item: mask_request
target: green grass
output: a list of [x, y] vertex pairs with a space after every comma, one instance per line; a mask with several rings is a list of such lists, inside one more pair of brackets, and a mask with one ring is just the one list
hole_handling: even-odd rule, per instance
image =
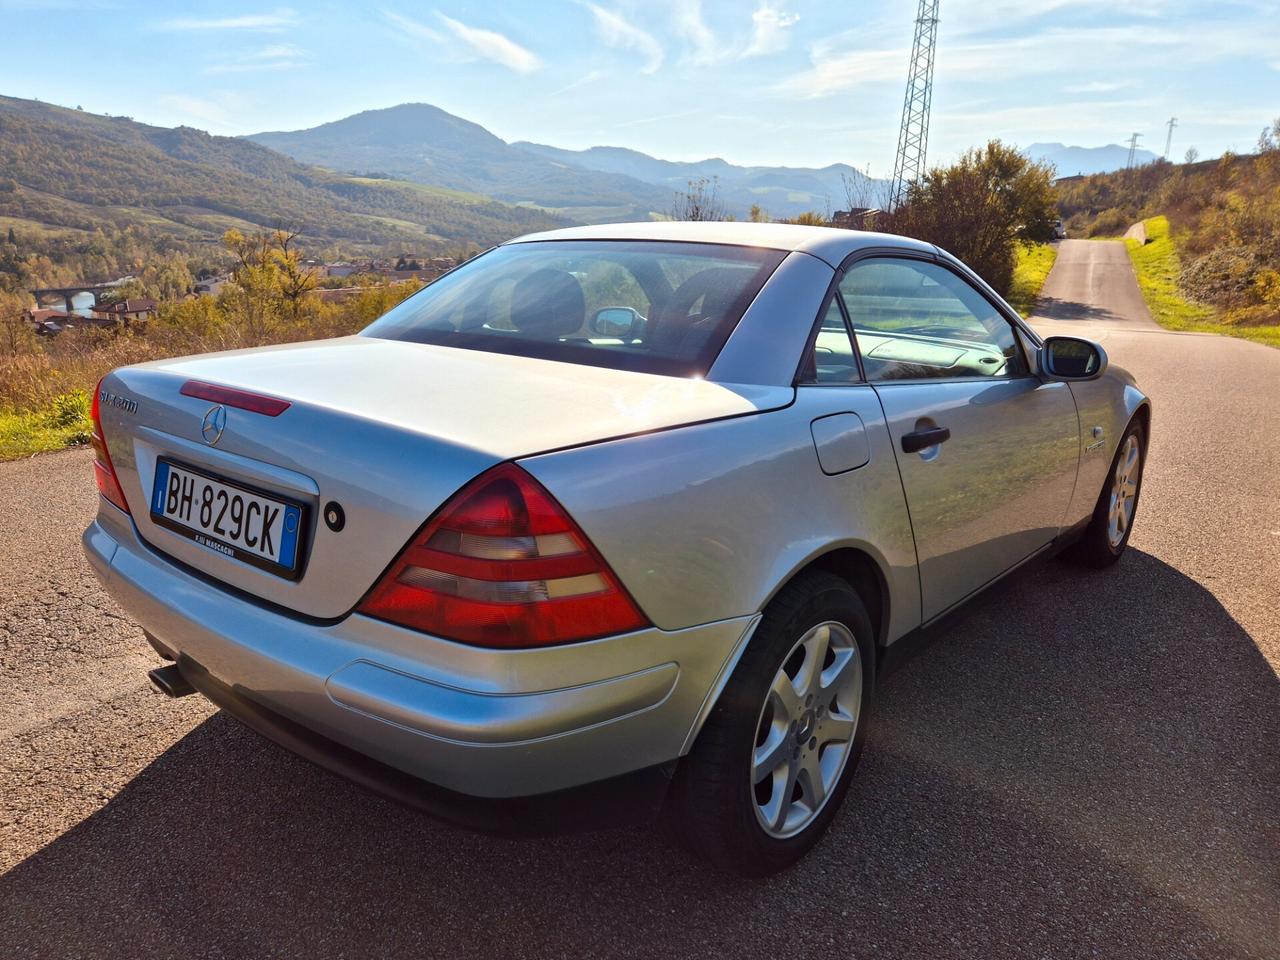
[[1164, 328], [1177, 331], [1214, 333], [1246, 339], [1280, 348], [1280, 326], [1240, 326], [1221, 322], [1219, 313], [1214, 308], [1186, 300], [1181, 294], [1177, 283], [1181, 268], [1179, 256], [1170, 232], [1167, 217], [1160, 216], [1146, 220], [1147, 244], [1132, 240], [1125, 241], [1144, 298], [1155, 320]]
[[1013, 281], [1008, 301], [1024, 317], [1029, 316], [1041, 289], [1056, 259], [1057, 247], [1049, 244], [1020, 244], [1017, 249]]
[[17, 459], [44, 452], [63, 449], [69, 446], [88, 443], [92, 429], [89, 398], [82, 391], [58, 396], [48, 409], [32, 412], [0, 411], [0, 461]]

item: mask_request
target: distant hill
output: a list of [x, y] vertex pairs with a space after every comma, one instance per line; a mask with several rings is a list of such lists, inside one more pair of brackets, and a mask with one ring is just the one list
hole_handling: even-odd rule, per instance
[[408, 244], [417, 249], [495, 243], [515, 235], [561, 224], [560, 218], [478, 197], [399, 183], [342, 176], [307, 165], [244, 139], [214, 136], [188, 127], [168, 129], [17, 98], [0, 97], [0, 221], [27, 229], [72, 228], [82, 230], [143, 224], [186, 240], [214, 239], [231, 226], [252, 229], [286, 224], [300, 228], [305, 240], [369, 245]]
[[[1034, 143], [1022, 151], [1033, 160], [1046, 161], [1054, 165], [1058, 177], [1065, 177], [1110, 172], [1126, 168], [1128, 161], [1129, 147], [1115, 144], [1098, 147], [1069, 146], [1059, 143]], [[1141, 165], [1157, 160], [1157, 155], [1150, 151], [1141, 149], [1135, 151], [1135, 162]]]
[[389, 108], [367, 111], [304, 131], [256, 133], [247, 138], [301, 161], [351, 173], [374, 171], [425, 184], [486, 195], [511, 203], [541, 206], [580, 221], [596, 219], [648, 219], [651, 213], [667, 211], [671, 203], [670, 192], [630, 177], [609, 173], [585, 172], [509, 145], [480, 126], [427, 104], [405, 104]]
[[430, 185], [484, 194], [512, 203], [538, 206], [578, 221], [640, 219], [669, 212], [674, 193], [696, 177], [718, 177], [720, 194], [730, 213], [743, 218], [756, 202], [774, 217], [793, 216], [808, 210], [840, 209], [848, 204], [842, 173], [856, 182], [855, 194], [870, 206], [881, 202], [885, 184], [868, 179], [852, 167], [838, 163], [821, 169], [736, 166], [718, 158], [690, 163], [665, 161], [625, 148], [596, 147], [578, 152], [530, 142], [507, 143], [478, 125], [430, 105], [417, 103], [367, 111], [308, 130], [254, 134], [250, 139], [302, 161], [352, 173], [376, 171]]
[[887, 183], [871, 179], [847, 164], [833, 164], [823, 168], [751, 167], [738, 166], [719, 158], [690, 162], [665, 161], [631, 149], [602, 146], [576, 151], [528, 142], [516, 142], [514, 146], [553, 160], [585, 169], [622, 175], [661, 186], [670, 193], [685, 189], [690, 180], [700, 178], [717, 179], [720, 198], [732, 213], [743, 217], [753, 204], [758, 204], [769, 214], [776, 217], [791, 217], [810, 210], [844, 209], [849, 204], [846, 177], [851, 185], [855, 206], [883, 206], [887, 192]]

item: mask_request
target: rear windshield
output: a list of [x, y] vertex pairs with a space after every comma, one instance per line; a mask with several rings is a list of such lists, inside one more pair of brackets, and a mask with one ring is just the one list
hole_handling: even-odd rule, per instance
[[614, 241], [544, 241], [504, 245], [472, 260], [401, 303], [363, 331], [364, 336], [415, 342], [677, 376], [704, 375], [749, 304], [785, 255], [782, 251], [695, 243]]

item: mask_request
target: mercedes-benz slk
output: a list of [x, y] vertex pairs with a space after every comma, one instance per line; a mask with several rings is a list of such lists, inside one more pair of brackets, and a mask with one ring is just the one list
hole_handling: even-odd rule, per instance
[[198, 691], [267, 736], [363, 784], [457, 821], [514, 832], [594, 823], [602, 813], [661, 811], [695, 852], [741, 873], [764, 874], [796, 861], [822, 834], [839, 808], [865, 741], [877, 681], [905, 640], [1030, 558], [1066, 548], [1081, 562], [1104, 567], [1123, 554], [1134, 520], [1150, 423], [1150, 401], [1094, 342], [1040, 337], [972, 271], [936, 246], [900, 237], [783, 224], [652, 223], [575, 228], [519, 238], [476, 258], [418, 292], [354, 337], [152, 362], [111, 372], [94, 396], [94, 449], [100, 508], [83, 541], [96, 573], [168, 663], [151, 674], [173, 696]]

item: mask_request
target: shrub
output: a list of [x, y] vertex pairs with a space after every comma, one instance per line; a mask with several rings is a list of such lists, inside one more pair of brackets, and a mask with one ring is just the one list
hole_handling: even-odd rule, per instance
[[89, 397], [83, 390], [77, 390], [69, 393], [61, 394], [55, 397], [51, 405], [50, 419], [53, 425], [59, 427], [69, 427], [84, 423], [91, 422], [91, 402]]
[[1097, 216], [1087, 230], [1087, 237], [1110, 236], [1116, 236], [1124, 233], [1133, 221], [1132, 215], [1124, 210], [1114, 207], [1103, 211]]
[[882, 219], [881, 229], [921, 239], [942, 247], [962, 260], [1004, 296], [1011, 292], [1018, 242], [1042, 243], [1053, 240], [1057, 198], [1051, 185], [1052, 167], [1031, 161], [1023, 153], [996, 140], [967, 152], [953, 166], [932, 168], [920, 182], [911, 185], [905, 204]]

